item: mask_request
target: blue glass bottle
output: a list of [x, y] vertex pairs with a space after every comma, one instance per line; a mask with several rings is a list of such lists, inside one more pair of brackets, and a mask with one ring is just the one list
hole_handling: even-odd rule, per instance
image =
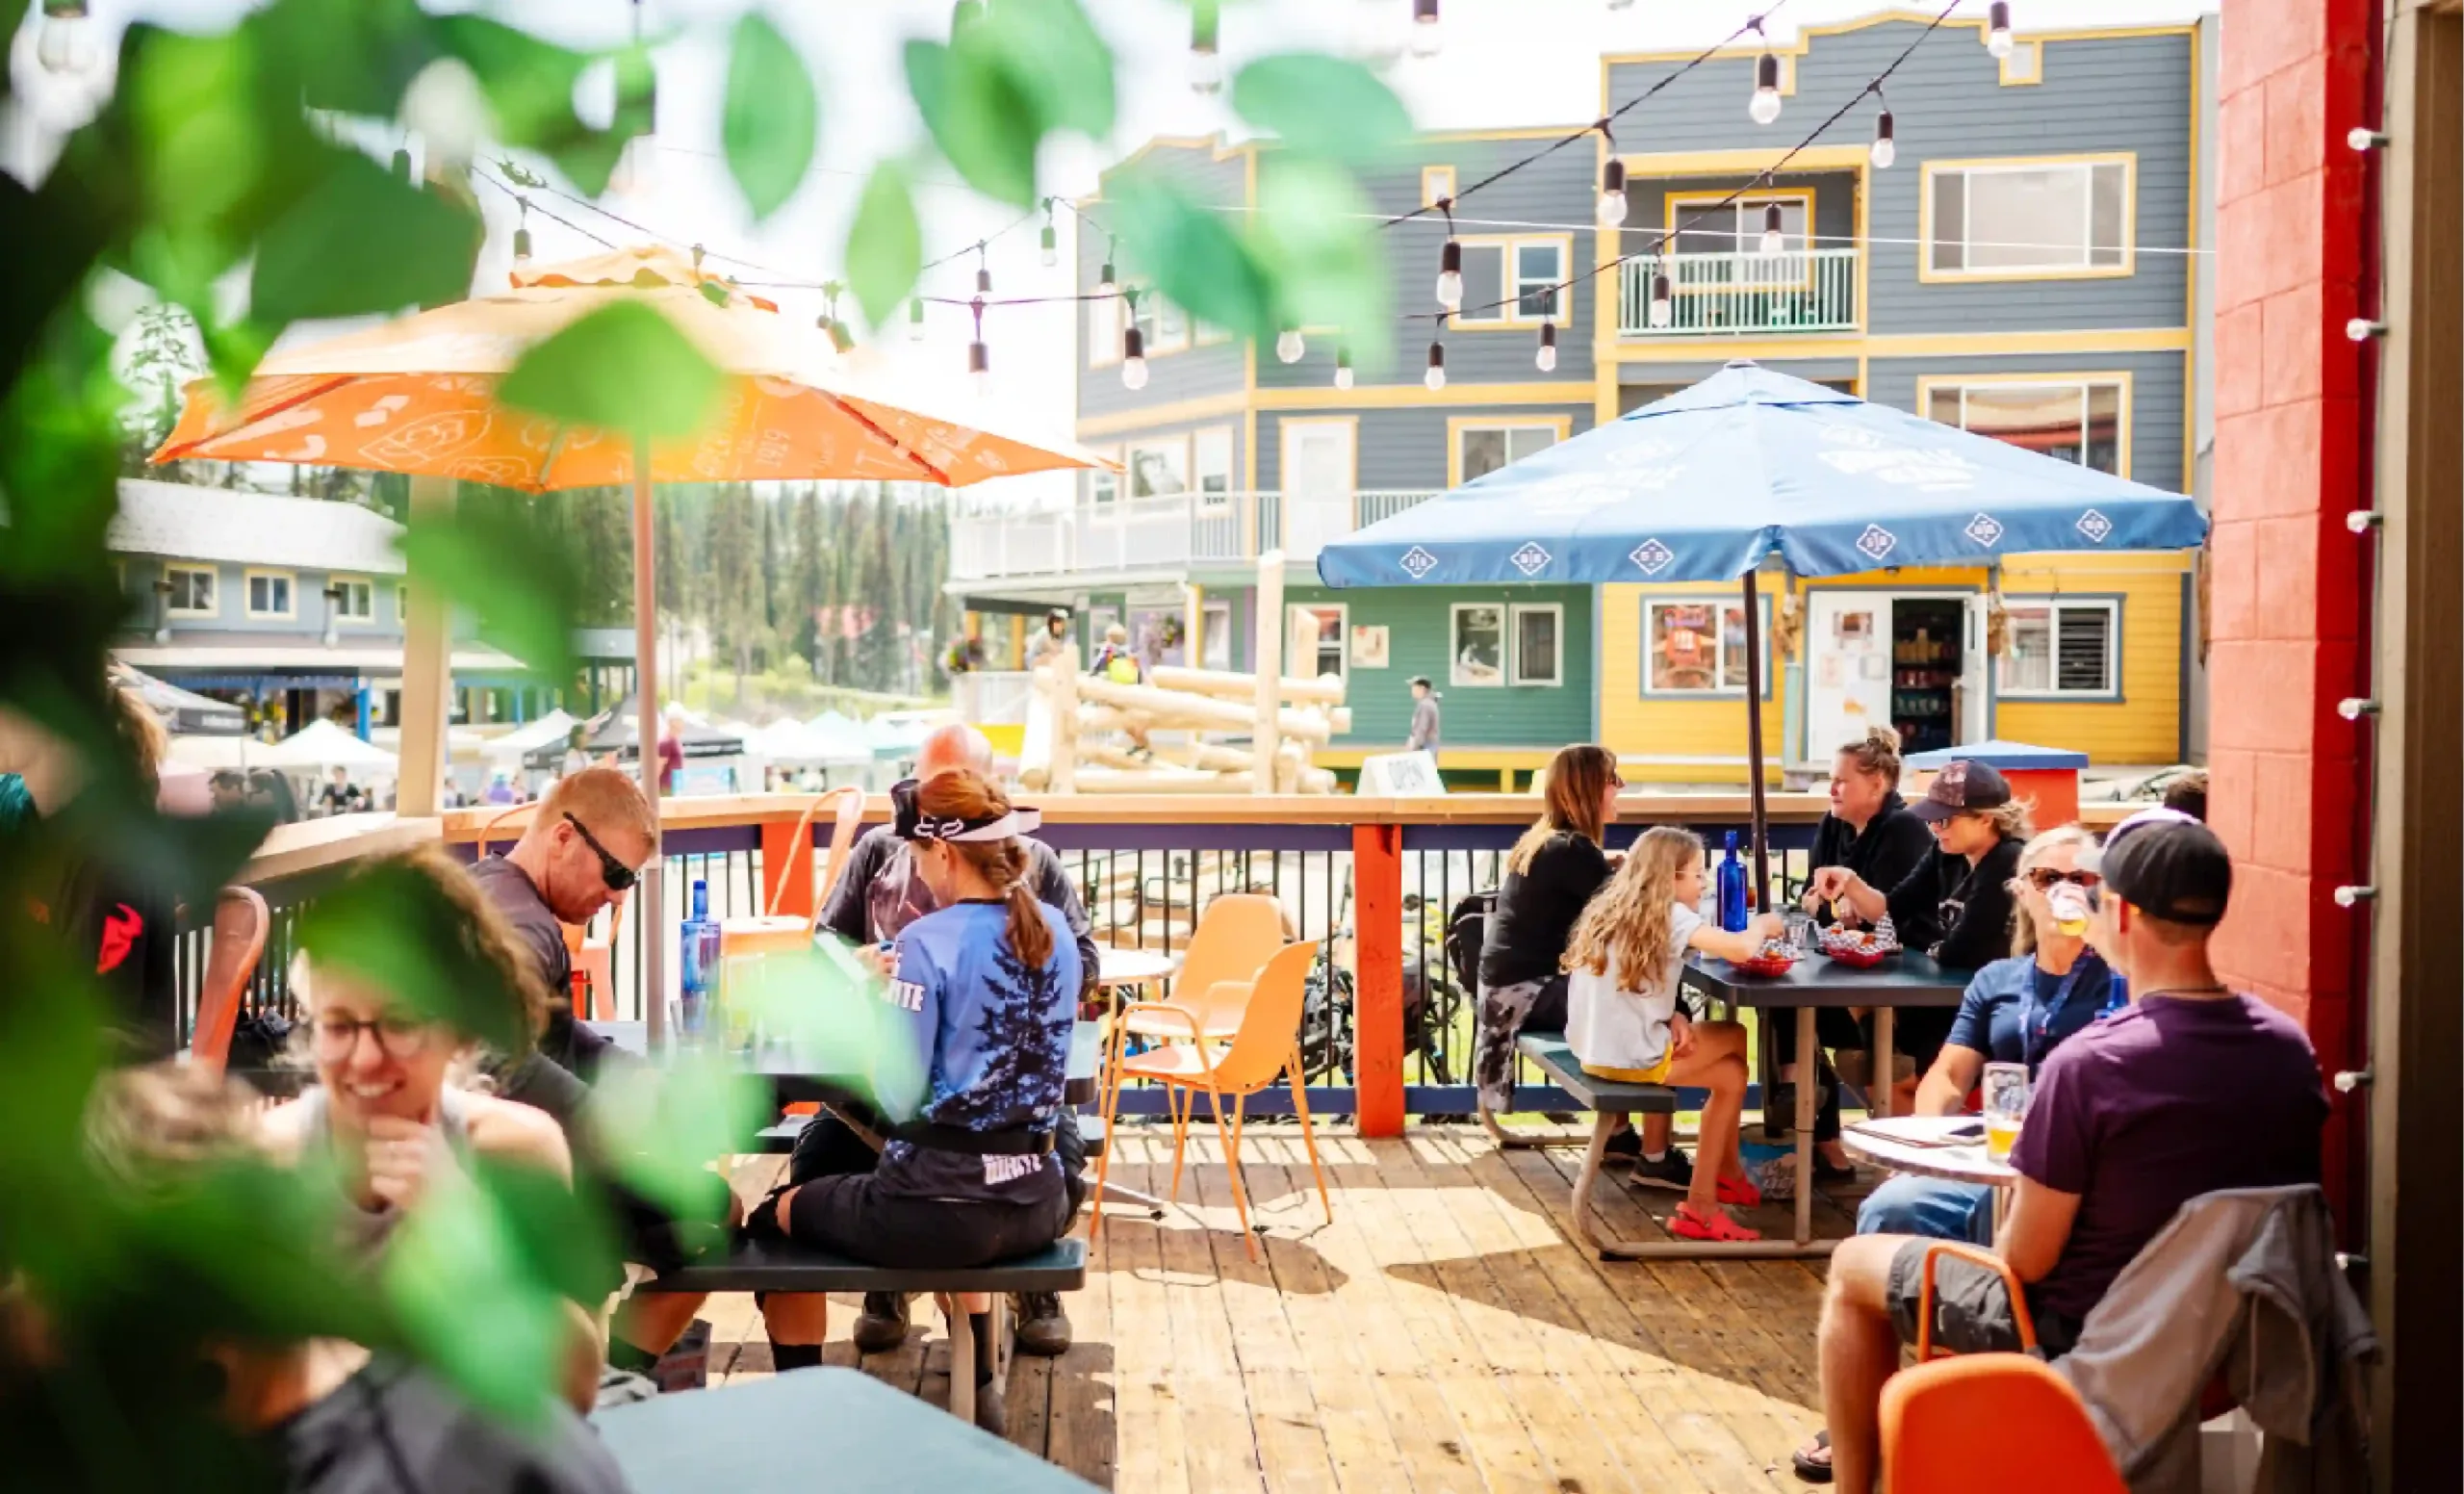
[[678, 1011], [679, 1038], [688, 1042], [699, 1042], [709, 1030], [710, 1006], [718, 980], [720, 958], [720, 925], [708, 916], [707, 882], [697, 878], [692, 886], [689, 913], [680, 926], [680, 997]]
[[1738, 855], [1738, 833], [1732, 830], [1726, 833], [1724, 857], [1717, 870], [1717, 891], [1720, 927], [1729, 932], [1742, 932], [1748, 924], [1748, 904], [1745, 867]]

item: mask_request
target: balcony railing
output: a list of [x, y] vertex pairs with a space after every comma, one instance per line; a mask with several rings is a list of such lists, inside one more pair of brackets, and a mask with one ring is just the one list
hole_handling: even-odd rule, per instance
[[[1662, 261], [1632, 259], [1621, 266], [1620, 335], [1627, 337], [1673, 337], [1852, 331], [1858, 328], [1857, 290], [1859, 248], [1842, 246], [1777, 254], [1675, 254]], [[1651, 296], [1653, 276], [1665, 269], [1672, 290], [1665, 324], [1653, 325]]]
[[1312, 560], [1323, 544], [1434, 497], [1428, 490], [1304, 494], [1271, 491], [1171, 495], [1084, 503], [1068, 509], [1021, 512], [992, 512], [956, 518], [952, 524], [952, 578], [962, 580], [1041, 576], [1125, 574], [1237, 563], [1280, 547], [1292, 560]]

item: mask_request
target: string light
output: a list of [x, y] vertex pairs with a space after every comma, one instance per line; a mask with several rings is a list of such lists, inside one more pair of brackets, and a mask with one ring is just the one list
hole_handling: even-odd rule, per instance
[[1124, 386], [1131, 391], [1142, 390], [1148, 382], [1149, 371], [1143, 352], [1142, 332], [1133, 323], [1126, 326], [1123, 332], [1121, 379]]
[[37, 60], [45, 70], [64, 77], [79, 77], [94, 72], [100, 64], [99, 50], [93, 38], [94, 26], [89, 15], [86, 0], [43, 0], [41, 27], [37, 39]]
[[1758, 60], [1756, 69], [1756, 86], [1749, 104], [1749, 116], [1757, 125], [1769, 125], [1779, 118], [1783, 110], [1783, 101], [1780, 90], [1781, 64], [1778, 57], [1766, 49]]
[[1664, 267], [1656, 269], [1652, 281], [1648, 319], [1649, 325], [1655, 328], [1664, 328], [1670, 325], [1673, 318], [1673, 287]]
[[1339, 345], [1337, 351], [1333, 380], [1334, 387], [1340, 390], [1350, 390], [1354, 384], [1354, 375], [1348, 348]]
[[826, 310], [816, 321], [816, 326], [828, 336], [835, 351], [842, 355], [852, 350], [855, 345], [852, 331], [838, 314], [838, 298], [844, 287], [836, 281], [826, 282], [822, 288], [826, 298]]
[[1763, 225], [1758, 246], [1760, 254], [1765, 257], [1776, 257], [1785, 250], [1784, 220], [1781, 204], [1775, 201], [1765, 205], [1763, 216]]
[[393, 154], [392, 167], [394, 174], [406, 183], [417, 183], [412, 155], [406, 144], [397, 148]]
[[1539, 343], [1535, 355], [1535, 365], [1539, 372], [1552, 373], [1557, 368], [1557, 352], [1554, 322], [1543, 322], [1539, 332]]
[[1202, 96], [1219, 93], [1222, 88], [1223, 72], [1219, 50], [1219, 13], [1215, 0], [1194, 0], [1192, 9], [1192, 36], [1188, 67], [1189, 82], [1193, 91]]
[[1606, 159], [1603, 167], [1600, 192], [1596, 204], [1595, 220], [1602, 228], [1613, 228], [1622, 224], [1628, 216], [1627, 176], [1625, 166], [1616, 153], [1616, 144], [1608, 117], [1603, 117], [1597, 126], [1606, 145]]
[[1096, 292], [1099, 296], [1111, 296], [1118, 294], [1118, 288], [1115, 261], [1116, 257], [1116, 239], [1108, 237], [1108, 246], [1105, 258], [1101, 265]]
[[1441, 249], [1441, 270], [1435, 280], [1434, 293], [1436, 300], [1447, 314], [1460, 309], [1463, 292], [1461, 245], [1454, 236], [1450, 198], [1441, 198], [1437, 204], [1446, 215], [1449, 234]]
[[1993, 0], [1989, 9], [1989, 24], [1986, 43], [1989, 54], [1998, 59], [2008, 58], [2014, 50], [2014, 39], [2011, 27], [2011, 10], [2007, 0]]
[[1053, 198], [1047, 197], [1043, 201], [1044, 221], [1040, 233], [1040, 251], [1041, 266], [1051, 268], [1058, 264], [1057, 229], [1053, 218]]
[[988, 267], [986, 242], [981, 241], [974, 246], [980, 260], [976, 275], [976, 291], [979, 296], [989, 296], [992, 291], [992, 282]]
[[909, 337], [911, 342], [921, 343], [925, 337], [925, 320], [924, 303], [920, 296], [910, 299], [909, 316]]
[[1443, 46], [1443, 35], [1439, 10], [1439, 0], [1414, 0], [1412, 35], [1409, 47], [1413, 56], [1424, 59], [1436, 56]]
[[1445, 350], [1441, 341], [1432, 341], [1428, 350], [1426, 370], [1424, 378], [1424, 387], [1432, 393], [1445, 389], [1447, 379], [1445, 361]]
[[[1874, 140], [1869, 149], [1869, 162], [1877, 169], [1886, 169], [1894, 164], [1896, 152], [1894, 117], [1885, 98], [1884, 106], [1877, 116]], [[1874, 90], [1880, 99], [1880, 89]]]
[[1296, 327], [1285, 326], [1280, 330], [1275, 343], [1275, 351], [1279, 361], [1287, 365], [1296, 364], [1305, 355], [1305, 342], [1302, 334]]
[[988, 346], [984, 340], [982, 324], [984, 302], [980, 296], [969, 302], [974, 323], [974, 336], [968, 347], [968, 372], [975, 394], [980, 398], [988, 397], [993, 392]]
[[518, 265], [526, 263], [532, 258], [532, 237], [527, 225], [527, 218], [530, 205], [526, 197], [518, 197], [517, 201], [521, 217], [513, 238], [513, 258]]

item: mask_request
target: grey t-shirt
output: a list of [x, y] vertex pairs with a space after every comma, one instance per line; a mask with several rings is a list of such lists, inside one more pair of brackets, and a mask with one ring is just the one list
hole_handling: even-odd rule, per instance
[[[851, 850], [848, 870], [836, 880], [818, 923], [855, 943], [878, 943], [895, 940], [909, 924], [937, 909], [937, 902], [915, 869], [907, 846], [888, 826], [878, 826], [864, 834]], [[1037, 897], [1062, 914], [1080, 955], [1082, 992], [1092, 988], [1099, 978], [1098, 952], [1084, 906], [1057, 853], [1040, 840], [1026, 837]]]
[[1436, 697], [1432, 694], [1417, 701], [1413, 709], [1407, 750], [1437, 752], [1440, 740], [1439, 708]]

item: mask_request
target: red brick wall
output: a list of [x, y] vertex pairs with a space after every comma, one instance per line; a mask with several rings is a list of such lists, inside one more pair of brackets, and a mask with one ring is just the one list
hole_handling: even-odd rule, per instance
[[[2368, 538], [2348, 532], [2345, 514], [2369, 504], [2366, 348], [2348, 341], [2345, 322], [2370, 304], [2366, 185], [2370, 161], [2345, 143], [2352, 125], [2373, 122], [2369, 54], [2375, 0], [2223, 0], [2219, 125], [2216, 429], [2209, 663], [2211, 820], [2237, 856], [2236, 897], [2217, 947], [2222, 978], [2262, 994], [2305, 1021], [2327, 1069], [2344, 1068], [2362, 1001], [2356, 954], [2369, 911], [2338, 909], [2330, 894], [2366, 866], [2368, 727], [2336, 714], [2340, 699], [2368, 694]], [[2348, 1142], [2340, 1129], [2328, 1146], [2331, 1196]]]

